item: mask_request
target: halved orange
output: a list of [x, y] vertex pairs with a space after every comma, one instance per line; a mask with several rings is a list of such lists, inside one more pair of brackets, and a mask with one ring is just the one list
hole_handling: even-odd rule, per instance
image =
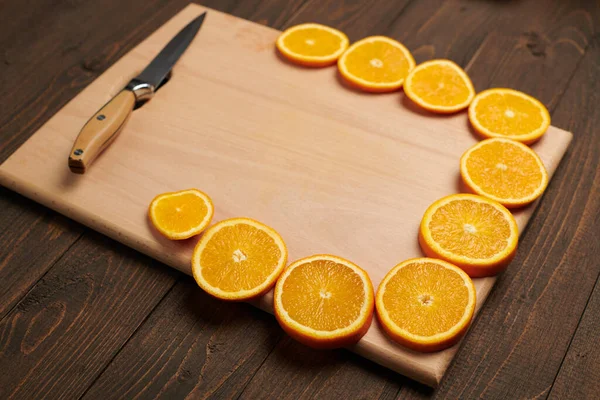
[[529, 204], [542, 195], [548, 183], [549, 178], [542, 161], [536, 153], [526, 145], [512, 140], [500, 138], [494, 138], [481, 141], [466, 151], [460, 159], [460, 170], [463, 181], [473, 192], [496, 201], [510, 208], [523, 206]]
[[439, 351], [454, 345], [466, 332], [472, 319], [476, 303], [476, 290], [470, 277], [459, 268], [445, 261], [429, 258], [416, 258], [404, 261], [389, 271], [380, 284], [376, 296], [376, 311], [384, 331], [395, 341], [414, 350], [426, 352]]
[[544, 105], [536, 99], [522, 92], [504, 88], [496, 88], [483, 91], [475, 96], [469, 108], [469, 119], [476, 132], [485, 138], [500, 137], [516, 140], [526, 144], [530, 144], [538, 140], [547, 130], [550, 124], [550, 114]]
[[150, 204], [148, 213], [153, 226], [162, 234], [168, 238], [174, 240], [180, 240], [189, 238], [202, 232], [208, 225], [213, 217], [214, 207], [212, 202], [209, 196], [197, 189], [187, 189], [182, 191], [163, 193], [154, 198]]
[[338, 66], [341, 76], [350, 84], [368, 92], [387, 92], [398, 90], [402, 85], [406, 77], [415, 66], [415, 61], [412, 55], [404, 45], [390, 38], [382, 36], [371, 36], [352, 44], [345, 53], [338, 59]]
[[281, 54], [286, 58], [292, 62], [306, 66], [317, 67], [321, 67], [334, 64], [342, 54], [348, 47], [349, 41], [346, 35], [340, 31], [321, 24], [311, 23], [307, 23], [294, 26], [288, 29], [281, 34], [277, 40], [276, 45]]
[[453, 113], [467, 108], [475, 95], [475, 91], [470, 79], [464, 70], [451, 60], [433, 60], [422, 63], [412, 70], [408, 75], [404, 84], [404, 91], [408, 98], [424, 109], [438, 113]]
[[336, 348], [356, 343], [367, 331], [371, 323], [374, 304], [373, 286], [367, 273], [355, 264], [342, 258], [330, 255], [316, 255], [295, 261], [286, 269], [277, 282], [274, 295], [274, 307], [276, 318], [284, 330], [293, 338], [313, 348]]
[[210, 295], [223, 300], [241, 301], [256, 298], [268, 292], [274, 285], [276, 280], [284, 269], [287, 259], [287, 248], [281, 236], [273, 229], [257, 221], [247, 218], [234, 218], [219, 222], [207, 230], [195, 247], [192, 258], [192, 273], [198, 285]]
[[518, 228], [515, 220], [510, 211], [497, 202], [477, 195], [469, 194], [454, 194], [440, 199], [432, 204], [426, 211], [421, 222], [419, 233], [419, 242], [424, 253], [429, 257], [442, 259], [462, 268], [470, 277], [479, 277], [495, 275], [506, 267], [515, 255], [518, 242]]

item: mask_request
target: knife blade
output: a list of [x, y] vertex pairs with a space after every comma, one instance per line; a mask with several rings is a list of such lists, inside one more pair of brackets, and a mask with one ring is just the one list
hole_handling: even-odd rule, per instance
[[88, 120], [77, 137], [69, 155], [68, 162], [69, 169], [74, 173], [83, 174], [100, 153], [109, 146], [123, 129], [134, 108], [139, 107], [152, 98], [158, 88], [165, 80], [176, 63], [189, 46], [203, 24], [207, 12], [205, 12], [193, 20], [174, 36], [170, 41], [137, 77], [133, 78], [123, 89]]

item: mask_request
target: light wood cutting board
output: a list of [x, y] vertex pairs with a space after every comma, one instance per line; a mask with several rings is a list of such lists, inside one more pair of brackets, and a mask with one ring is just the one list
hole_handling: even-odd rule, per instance
[[[181, 28], [206, 8], [190, 5], [109, 69], [55, 115], [0, 167], [1, 184], [188, 274], [194, 239], [175, 243], [162, 238], [147, 222], [147, 205], [160, 192], [196, 187], [212, 196], [216, 209], [214, 221], [236, 216], [252, 217], [276, 228], [286, 240], [292, 260], [317, 253], [330, 253], [348, 258], [368, 271], [375, 287], [391, 267], [408, 258], [422, 256], [417, 241], [417, 229], [424, 210], [437, 198], [460, 191], [459, 157], [478, 140], [469, 129], [466, 113], [440, 118], [414, 109], [401, 93], [373, 95], [356, 92], [340, 84], [335, 68], [303, 69], [283, 62], [273, 50], [278, 31], [211, 10], [198, 36], [173, 70], [173, 77], [148, 104], [135, 111], [121, 135], [84, 176], [71, 174], [66, 160], [75, 137], [88, 118], [135, 76]], [[459, 346], [433, 354], [415, 353], [389, 341], [375, 321], [366, 336], [350, 350], [433, 387], [438, 385]], [[573, 135], [552, 126], [542, 140], [533, 146], [552, 175]], [[475, 279], [479, 310], [495, 282], [495, 278]], [[522, 232], [536, 205], [514, 214]], [[269, 312], [272, 298], [269, 294], [256, 304]]]

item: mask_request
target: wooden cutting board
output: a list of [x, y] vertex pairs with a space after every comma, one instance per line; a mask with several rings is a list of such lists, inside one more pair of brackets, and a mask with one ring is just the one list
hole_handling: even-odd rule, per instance
[[[0, 167], [1, 184], [188, 274], [194, 239], [171, 243], [150, 227], [146, 213], [149, 202], [158, 193], [197, 186], [211, 196], [216, 207], [214, 222], [234, 216], [252, 217], [273, 226], [286, 239], [291, 260], [318, 253], [330, 253], [348, 258], [368, 271], [375, 287], [391, 267], [408, 258], [422, 256], [416, 239], [420, 219], [428, 205], [442, 196], [461, 191], [458, 166], [461, 154], [478, 140], [470, 130], [465, 112], [451, 117], [436, 116], [416, 110], [400, 93], [374, 95], [356, 92], [340, 84], [336, 68], [302, 69], [280, 60], [273, 48], [279, 31], [211, 10], [198, 36], [173, 70], [173, 77], [150, 102], [134, 112], [122, 134], [84, 176], [71, 174], [66, 163], [72, 143], [86, 120], [138, 73], [182, 27], [205, 9], [191, 4], [109, 69], [55, 115]], [[426, 384], [436, 387], [459, 347], [428, 355], [413, 352], [388, 340], [375, 321], [366, 336], [351, 349], [365, 357]], [[552, 175], [573, 135], [552, 126], [542, 140], [533, 146]], [[479, 310], [495, 282], [495, 278], [475, 279]], [[522, 232], [536, 205], [514, 214]], [[271, 310], [271, 294], [256, 304], [264, 309]]]

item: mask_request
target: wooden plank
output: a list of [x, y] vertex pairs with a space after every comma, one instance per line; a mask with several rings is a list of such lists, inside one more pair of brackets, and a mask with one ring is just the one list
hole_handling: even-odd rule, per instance
[[247, 304], [226, 303], [212, 298], [199, 289], [193, 278], [186, 277], [178, 282], [166, 298], [136, 333], [86, 394], [83, 399], [118, 399], [138, 397], [147, 398], [205, 398], [209, 397], [226, 398], [235, 398], [274, 347], [282, 334], [277, 327], [276, 321], [269, 315]]
[[[384, 34], [400, 39], [412, 50], [418, 61], [434, 58], [449, 58], [469, 67], [469, 72], [480, 90], [495, 85], [507, 85], [539, 95], [551, 108], [557, 103], [552, 87], [559, 95], [568, 84], [571, 75], [582, 56], [578, 49], [585, 48], [594, 31], [590, 26], [591, 13], [581, 9], [581, 4], [551, 1], [531, 3], [523, 2], [511, 2], [429, 1], [411, 2]], [[313, 381], [316, 375], [323, 387], [319, 393], [325, 398], [335, 396], [339, 387], [353, 387], [358, 369], [367, 376], [371, 368], [362, 366], [361, 362], [345, 360], [334, 354], [330, 355], [329, 362], [322, 361], [311, 373], [297, 369], [294, 376], [287, 366], [281, 367], [281, 357], [272, 354], [244, 392], [250, 398], [268, 386], [273, 393], [282, 394], [286, 392], [299, 393], [305, 388], [319, 388]], [[430, 397], [432, 392], [423, 386], [397, 377], [392, 379], [361, 380], [363, 390], [372, 393], [392, 387], [400, 380], [403, 388], [398, 396], [412, 398]], [[498, 69], [489, 64], [505, 52], [502, 68], [506, 69], [508, 59], [512, 64], [509, 71], [545, 71], [553, 68], [560, 72], [551, 75], [552, 79], [544, 82], [544, 74], [538, 73], [524, 76], [520, 73], [510, 82], [510, 74], [498, 74]], [[473, 378], [457, 374], [454, 369], [449, 370], [446, 382], [451, 381], [455, 387], [466, 387]], [[487, 332], [483, 334], [472, 333], [466, 338], [467, 343], [480, 337], [485, 346], [497, 346], [498, 335], [489, 336]], [[530, 239], [521, 246], [521, 252], [528, 247], [538, 254], [542, 252]], [[544, 41], [546, 55], [541, 55], [537, 41], [541, 37]], [[524, 258], [515, 261], [509, 271], [514, 271]], [[484, 308], [495, 309], [502, 306], [486, 304]], [[310, 356], [324, 358], [319, 352]], [[279, 344], [275, 352], [283, 345], [288, 348], [289, 344]], [[535, 264], [527, 264], [527, 268], [535, 268]], [[436, 393], [444, 393], [442, 386]], [[483, 61], [488, 56], [491, 62]], [[568, 180], [563, 174], [561, 180]], [[496, 80], [489, 79], [494, 74]], [[545, 198], [553, 198], [552, 193]]]
[[[591, 280], [586, 282], [580, 272], [590, 267], [599, 274], [598, 256], [600, 249], [600, 175], [600, 150], [600, 135], [597, 127], [600, 122], [600, 110], [598, 106], [600, 99], [600, 84], [597, 79], [600, 74], [600, 37], [596, 36], [587, 51], [586, 55], [573, 79], [569, 89], [556, 112], [573, 120], [573, 124], [580, 127], [580, 134], [596, 138], [581, 145], [589, 147], [586, 152], [582, 151], [580, 163], [587, 165], [583, 171], [588, 177], [577, 189], [583, 194], [587, 194], [587, 201], [581, 221], [577, 227], [572, 252], [582, 252], [578, 257], [583, 261], [587, 255], [588, 260], [580, 264], [573, 260], [573, 275], [569, 279], [573, 280], [573, 285], [580, 283], [576, 290], [582, 292], [580, 302], [584, 302], [583, 298], [592, 284], [593, 272], [585, 275]], [[600, 346], [600, 278], [596, 278], [596, 283], [563, 362], [549, 395], [549, 399], [596, 399], [600, 393]], [[564, 297], [556, 301], [567, 301], [574, 293], [565, 293]]]
[[[510, 70], [501, 61], [497, 69], [491, 69], [492, 81], [510, 81], [512, 75], [515, 83], [526, 88], [536, 95], [538, 89], [547, 102], [554, 102], [550, 87], [565, 87], [564, 79], [570, 81], [568, 89], [553, 113], [553, 122], [574, 132], [575, 138], [522, 241], [516, 258], [509, 269], [503, 273], [441, 386], [435, 393], [441, 398], [543, 398], [547, 396], [600, 270], [596, 255], [598, 251], [597, 221], [600, 210], [598, 196], [598, 166], [600, 154], [600, 136], [596, 127], [600, 122], [600, 114], [596, 108], [599, 87], [596, 79], [598, 54], [598, 26], [594, 26], [591, 35], [576, 46], [569, 41], [556, 38], [547, 49], [547, 58], [539, 57], [550, 68], [563, 69], [562, 56], [552, 47], [565, 45], [589, 49], [574, 77], [570, 67], [562, 74], [554, 73], [552, 79], [562, 81], [553, 85], [549, 75], [523, 75], [515, 63]], [[563, 18], [571, 20], [574, 13], [583, 21], [599, 21], [598, 5], [591, 4], [589, 9], [565, 14]], [[422, 393], [403, 386], [398, 398], [422, 398]], [[510, 54], [510, 46], [505, 49], [506, 57], [514, 61], [519, 58]], [[581, 32], [586, 26], [561, 30]], [[574, 63], [567, 59], [567, 67]]]
[[168, 272], [156, 261], [141, 257], [134, 251], [96, 233], [91, 233], [76, 243], [50, 271], [0, 323], [0, 365], [3, 372], [0, 376], [0, 398], [50, 398], [67, 397], [76, 398], [82, 394], [120, 348], [172, 286], [178, 274], [174, 272]]
[[600, 342], [600, 281], [597, 281], [593, 292], [563, 363], [548, 398], [552, 400], [577, 399], [592, 399], [597, 398], [600, 391], [600, 370], [598, 366], [600, 362], [600, 350], [598, 346]]
[[24, 294], [28, 292], [38, 279], [46, 273], [59, 258], [80, 236], [82, 229], [80, 225], [34, 202], [4, 188], [0, 187], [0, 248], [0, 320], [10, 311]]

